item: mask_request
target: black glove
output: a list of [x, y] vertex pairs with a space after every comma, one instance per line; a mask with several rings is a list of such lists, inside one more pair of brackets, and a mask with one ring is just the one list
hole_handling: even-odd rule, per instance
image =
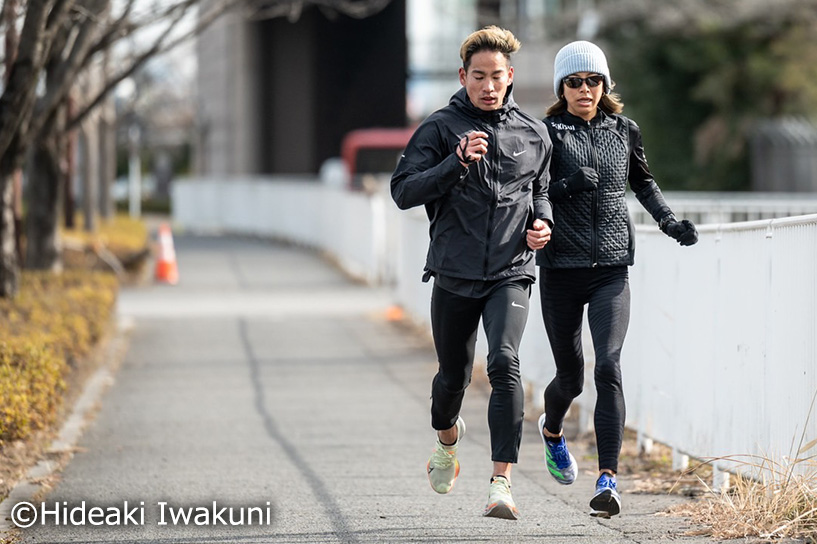
[[568, 198], [573, 195], [583, 192], [596, 190], [599, 182], [599, 177], [598, 173], [595, 169], [588, 167], [581, 167], [569, 176], [556, 182], [551, 189], [550, 196], [557, 200]]
[[660, 229], [666, 234], [677, 241], [682, 246], [689, 246], [695, 244], [698, 240], [698, 234], [697, 230], [692, 222], [686, 219], [679, 222], [671, 215], [661, 221], [660, 225]]

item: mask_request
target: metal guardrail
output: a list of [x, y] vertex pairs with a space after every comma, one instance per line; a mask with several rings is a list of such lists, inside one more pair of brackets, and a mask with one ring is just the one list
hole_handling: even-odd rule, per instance
[[[625, 392], [628, 402], [628, 424], [639, 432], [674, 447], [678, 451], [698, 458], [753, 455], [786, 463], [798, 455], [792, 448], [803, 435], [807, 441], [817, 437], [817, 418], [808, 416], [817, 386], [817, 224], [817, 213], [812, 215], [701, 226], [699, 244], [682, 249], [653, 228], [638, 227], [636, 263], [631, 270], [632, 313], [628, 337], [622, 355]], [[741, 462], [717, 460], [715, 469], [758, 473]]]
[[[817, 212], [817, 193], [753, 193], [721, 192], [694, 192], [666, 191], [663, 195], [677, 217], [689, 219], [697, 225], [731, 223], [812, 214]], [[631, 193], [628, 197], [628, 205], [635, 224], [653, 225], [656, 223]]]

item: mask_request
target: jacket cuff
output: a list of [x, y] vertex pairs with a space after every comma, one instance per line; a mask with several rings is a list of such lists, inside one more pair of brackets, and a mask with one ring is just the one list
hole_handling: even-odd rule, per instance
[[440, 174], [437, 178], [438, 189], [441, 193], [445, 193], [468, 175], [469, 169], [462, 166], [456, 154], [452, 153], [440, 163]]
[[658, 223], [659, 228], [662, 232], [666, 233], [666, 229], [669, 224], [677, 221], [675, 216], [673, 213], [669, 213], [661, 218]]
[[635, 195], [644, 208], [648, 211], [656, 222], [660, 222], [663, 218], [672, 213], [672, 211], [666, 202], [657, 184], [653, 180]]
[[543, 220], [548, 221], [551, 227], [554, 225], [552, 205], [550, 201], [542, 201], [534, 203], [534, 214], [535, 218]]

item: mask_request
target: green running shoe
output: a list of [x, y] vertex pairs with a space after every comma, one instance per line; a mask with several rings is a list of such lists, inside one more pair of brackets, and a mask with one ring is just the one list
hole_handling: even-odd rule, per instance
[[436, 442], [435, 448], [427, 464], [427, 473], [431, 486], [437, 493], [444, 494], [450, 492], [459, 473], [460, 466], [456, 456], [459, 443], [467, 430], [463, 418], [458, 418], [456, 425], [458, 433], [456, 444], [449, 446], [443, 445], [438, 438]]
[[545, 460], [548, 470], [553, 478], [561, 484], [566, 485], [572, 484], [575, 480], [577, 474], [578, 468], [576, 460], [568, 450], [564, 437], [562, 436], [558, 442], [550, 442], [546, 437], [543, 430], [545, 422], [545, 414], [542, 414], [539, 419], [539, 433], [543, 441], [545, 448]]

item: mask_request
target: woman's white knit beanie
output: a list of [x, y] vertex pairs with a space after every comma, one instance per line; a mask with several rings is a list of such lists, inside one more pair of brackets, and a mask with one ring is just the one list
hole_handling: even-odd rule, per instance
[[580, 72], [593, 72], [604, 76], [605, 82], [605, 91], [609, 93], [613, 87], [606, 58], [602, 50], [593, 43], [586, 41], [574, 41], [561, 48], [555, 57], [554, 68], [554, 93], [559, 97], [559, 88], [563, 78], [572, 74]]

